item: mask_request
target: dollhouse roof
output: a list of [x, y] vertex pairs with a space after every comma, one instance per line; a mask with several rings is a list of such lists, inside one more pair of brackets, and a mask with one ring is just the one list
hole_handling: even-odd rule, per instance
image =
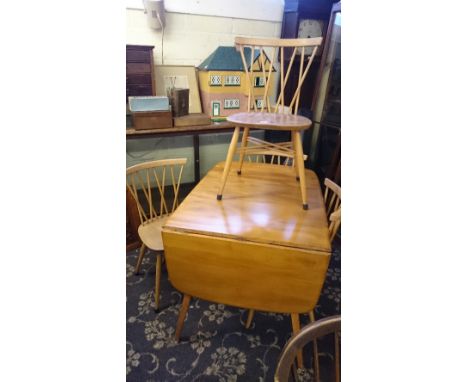
[[[244, 69], [241, 56], [234, 46], [220, 46], [208, 57], [198, 66], [198, 70], [207, 70], [205, 71], [214, 70], [237, 71], [243, 71]], [[251, 48], [244, 48], [244, 54], [246, 62], [250, 64], [251, 60]], [[260, 54], [260, 50], [255, 48], [254, 57], [254, 62], [257, 60]]]

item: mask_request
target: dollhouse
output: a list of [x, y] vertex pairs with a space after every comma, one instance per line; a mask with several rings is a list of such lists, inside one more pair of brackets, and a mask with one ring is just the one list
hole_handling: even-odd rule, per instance
[[[252, 83], [254, 96], [251, 102], [250, 108], [248, 108], [248, 100], [249, 86], [240, 53], [236, 51], [235, 47], [220, 46], [198, 66], [198, 70], [200, 91], [204, 112], [210, 115], [213, 120], [223, 120], [228, 116], [235, 113], [248, 110], [253, 108], [253, 102], [256, 102], [257, 108], [262, 108], [262, 98], [265, 91], [265, 82], [263, 76], [259, 73], [264, 71], [268, 73], [271, 64], [270, 60], [264, 51], [255, 50], [253, 60], [253, 74], [251, 79]], [[244, 52], [246, 61], [251, 71], [250, 63], [252, 62], [251, 49], [245, 49]], [[273, 86], [269, 86], [268, 92], [268, 96], [272, 95]], [[274, 66], [272, 70], [272, 76], [275, 71]]]

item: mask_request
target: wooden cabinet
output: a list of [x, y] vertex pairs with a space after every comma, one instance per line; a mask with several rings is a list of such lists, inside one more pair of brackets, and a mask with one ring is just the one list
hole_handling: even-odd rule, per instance
[[153, 56], [153, 52], [154, 46], [136, 45], [126, 45], [126, 100], [128, 103], [128, 96], [148, 96], [155, 95], [154, 69]]
[[309, 160], [319, 176], [330, 178], [340, 184], [341, 164], [341, 2], [333, 5], [322, 55], [319, 72], [314, 92], [313, 103], [313, 131]]
[[140, 223], [137, 205], [127, 188], [126, 193], [126, 250], [128, 251], [139, 247], [141, 244], [138, 234], [138, 228]]

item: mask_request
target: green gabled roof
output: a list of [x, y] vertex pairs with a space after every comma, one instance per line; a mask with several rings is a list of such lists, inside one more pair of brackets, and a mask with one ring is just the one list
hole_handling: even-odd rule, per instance
[[[229, 46], [220, 46], [208, 57], [198, 66], [198, 70], [215, 70], [238, 71], [243, 71], [244, 69], [242, 61], [241, 54], [237, 51], [235, 47]], [[251, 48], [244, 48], [244, 54], [247, 65], [251, 63]], [[256, 61], [260, 54], [260, 50], [255, 48], [254, 57], [254, 61]]]

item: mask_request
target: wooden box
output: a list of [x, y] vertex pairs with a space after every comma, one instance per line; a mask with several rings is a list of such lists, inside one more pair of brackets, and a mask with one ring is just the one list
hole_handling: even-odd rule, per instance
[[205, 114], [201, 113], [192, 113], [194, 114], [190, 114], [183, 116], [174, 118], [174, 126], [177, 127], [194, 126], [205, 125], [209, 125], [211, 124], [211, 120], [209, 116]]
[[132, 115], [133, 123], [133, 127], [137, 130], [146, 130], [162, 128], [170, 128], [173, 126], [172, 121], [172, 115], [171, 111], [152, 111], [150, 112], [133, 112]]
[[174, 117], [178, 117], [187, 115], [189, 111], [189, 89], [181, 89], [175, 88], [171, 90], [171, 103]]

